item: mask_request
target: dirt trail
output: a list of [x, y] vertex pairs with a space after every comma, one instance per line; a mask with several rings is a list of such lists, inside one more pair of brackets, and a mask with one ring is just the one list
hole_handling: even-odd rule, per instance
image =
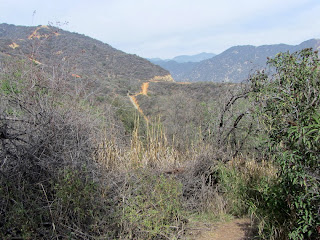
[[[29, 35], [28, 38], [30, 40], [35, 38], [39, 39], [43, 37], [46, 38], [47, 38], [51, 35], [49, 34], [42, 34], [42, 35], [38, 33], [39, 30], [44, 28], [49, 29], [50, 29], [49, 26], [45, 25], [44, 25], [37, 27], [34, 31], [34, 32]], [[54, 32], [52, 33], [56, 36], [57, 36], [61, 35], [57, 32]]]
[[[143, 111], [140, 106], [136, 97], [140, 95], [144, 95], [146, 96], [148, 95], [148, 91], [149, 83], [152, 82], [164, 82], [160, 80], [150, 80], [150, 81], [142, 83], [141, 87], [141, 91], [140, 92], [133, 95], [128, 95], [131, 101], [135, 108], [139, 111], [146, 121], [147, 123], [149, 120], [145, 114], [144, 115]], [[190, 84], [192, 83], [186, 82], [174, 82], [177, 84]]]
[[149, 82], [146, 82], [142, 84], [141, 88], [141, 92], [138, 94], [147, 95], [148, 92]]
[[191, 237], [191, 239], [196, 240], [248, 240], [253, 239], [252, 234], [253, 229], [252, 228], [250, 223], [250, 219], [235, 219], [233, 220], [228, 222], [213, 224], [213, 226], [207, 227], [200, 227], [201, 231], [196, 231], [192, 233], [193, 237]]
[[148, 92], [149, 82], [144, 82], [141, 86], [141, 91], [138, 93], [134, 95], [130, 95], [128, 94], [129, 97], [131, 101], [135, 108], [139, 111], [146, 121], [147, 122], [149, 121], [147, 117], [143, 112], [143, 111], [140, 106], [138, 102], [136, 97], [139, 95], [147, 95]]
[[131, 101], [135, 108], [139, 111], [146, 121], [147, 122], [149, 121], [147, 117], [143, 112], [143, 111], [140, 107], [136, 98], [136, 95], [130, 96], [129, 94], [129, 97]]

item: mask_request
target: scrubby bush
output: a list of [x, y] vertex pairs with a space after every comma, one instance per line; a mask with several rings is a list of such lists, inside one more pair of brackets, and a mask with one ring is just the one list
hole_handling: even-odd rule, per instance
[[[138, 125], [134, 127], [131, 147], [120, 149], [116, 142], [112, 144], [98, 144], [102, 142], [108, 143], [114, 139], [108, 137], [109, 131], [103, 111], [83, 99], [81, 92], [73, 88], [73, 83], [50, 75], [40, 66], [28, 61], [17, 61], [12, 59], [1, 63], [0, 78], [0, 239], [21, 238], [26, 239], [160, 239], [182, 236], [184, 222], [181, 199], [181, 184], [172, 178], [161, 175], [154, 169], [164, 168], [167, 162], [175, 163], [177, 155], [168, 145], [164, 136], [154, 133], [158, 128], [150, 128], [147, 139], [139, 137]], [[145, 174], [137, 170], [127, 176], [129, 171], [144, 168]], [[116, 154], [113, 161], [109, 158]]]
[[100, 121], [90, 113], [90, 109], [79, 103], [72, 93], [72, 87], [62, 79], [55, 79], [46, 74], [40, 66], [36, 66], [31, 62], [12, 59], [1, 63], [0, 80], [0, 197], [0, 238], [5, 239], [17, 238], [32, 239], [66, 238], [67, 236], [81, 238], [98, 234], [90, 228], [96, 221], [96, 209], [101, 206], [95, 200], [102, 189], [93, 183], [98, 181], [101, 174], [95, 164], [92, 157], [95, 140], [98, 136], [95, 130], [100, 125]]
[[[252, 104], [246, 113], [251, 115], [249, 123], [254, 129], [248, 132], [251, 138], [256, 140], [253, 146], [262, 152], [254, 152], [255, 160], [248, 160], [248, 156], [244, 151], [239, 152], [247, 159], [238, 161], [237, 158], [225, 164], [218, 164], [219, 188], [227, 203], [226, 210], [234, 215], [241, 216], [249, 214], [257, 217], [260, 236], [264, 239], [319, 239], [320, 214], [319, 216], [320, 202], [319, 182], [320, 176], [320, 91], [320, 61], [318, 53], [308, 49], [293, 53], [280, 53], [273, 59], [269, 59], [270, 72], [261, 71], [251, 77], [247, 85], [246, 92], [237, 96], [249, 96]], [[231, 128], [232, 131], [240, 131], [236, 128]], [[250, 144], [247, 137], [245, 144]], [[234, 140], [240, 140], [237, 136]]]

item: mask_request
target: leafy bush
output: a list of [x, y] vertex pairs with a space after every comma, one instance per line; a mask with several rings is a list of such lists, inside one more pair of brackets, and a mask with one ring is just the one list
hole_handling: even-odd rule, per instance
[[276, 183], [268, 185], [261, 193], [262, 197], [256, 209], [256, 213], [264, 224], [263, 233], [264, 238], [277, 239], [314, 239], [319, 238], [317, 228], [320, 224], [319, 210], [320, 206], [320, 193], [319, 189], [320, 177], [320, 123], [320, 60], [318, 54], [310, 49], [306, 49], [292, 54], [286, 53], [280, 53], [275, 58], [268, 61], [269, 65], [275, 68], [275, 72], [271, 78], [263, 72], [259, 73], [251, 78], [253, 97], [257, 106], [257, 114], [264, 125], [268, 138], [269, 156], [273, 158], [274, 162], [279, 169], [279, 179]]

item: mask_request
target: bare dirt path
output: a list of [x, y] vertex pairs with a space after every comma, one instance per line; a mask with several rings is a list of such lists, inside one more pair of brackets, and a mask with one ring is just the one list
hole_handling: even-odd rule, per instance
[[[149, 121], [147, 116], [145, 115], [138, 102], [137, 97], [137, 96], [142, 95], [148, 96], [148, 91], [149, 83], [152, 82], [164, 82], [160, 80], [150, 80], [150, 81], [142, 83], [141, 87], [141, 91], [140, 92], [133, 95], [129, 95], [128, 93], [128, 96], [130, 99], [135, 108], [139, 111], [146, 121], [147, 122]], [[192, 83], [186, 82], [176, 82], [176, 84], [190, 84]]]
[[198, 231], [196, 227], [196, 231], [190, 233], [191, 235], [190, 239], [197, 240], [250, 240], [254, 239], [253, 236], [253, 229], [250, 222], [250, 219], [236, 219], [229, 221], [220, 223], [212, 224], [212, 226], [203, 226], [198, 228], [199, 229]]
[[131, 101], [135, 108], [139, 111], [146, 121], [147, 123], [148, 121], [148, 119], [146, 115], [144, 114], [142, 109], [141, 109], [136, 97], [139, 95], [147, 95], [148, 93], [149, 82], [144, 82], [141, 86], [141, 90], [140, 92], [135, 94], [136, 95], [130, 95], [128, 94], [129, 97]]

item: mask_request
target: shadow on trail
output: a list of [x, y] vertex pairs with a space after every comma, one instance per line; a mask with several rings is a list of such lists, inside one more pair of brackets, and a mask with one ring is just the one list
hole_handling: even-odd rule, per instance
[[238, 240], [258, 240], [262, 239], [256, 236], [258, 236], [258, 230], [255, 226], [255, 225], [248, 222], [244, 222], [246, 223], [237, 223], [237, 224], [240, 228], [245, 234], [245, 236], [241, 239]]

